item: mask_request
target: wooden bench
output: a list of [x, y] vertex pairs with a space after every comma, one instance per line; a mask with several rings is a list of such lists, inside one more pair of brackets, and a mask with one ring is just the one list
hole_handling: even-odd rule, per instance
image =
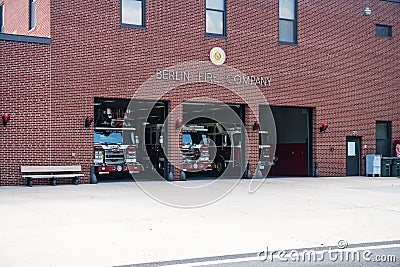
[[27, 178], [27, 185], [31, 187], [33, 183], [32, 179], [46, 178], [51, 180], [51, 185], [56, 186], [56, 178], [74, 178], [74, 185], [78, 185], [79, 182], [77, 178], [85, 175], [81, 173], [81, 166], [77, 165], [73, 166], [21, 166], [21, 172], [23, 178]]

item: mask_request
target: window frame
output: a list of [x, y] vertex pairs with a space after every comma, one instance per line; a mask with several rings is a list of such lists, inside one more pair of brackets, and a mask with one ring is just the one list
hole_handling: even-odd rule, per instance
[[[380, 24], [375, 24], [375, 35], [376, 37], [387, 38], [392, 38], [393, 36], [392, 26], [388, 25]], [[378, 33], [377, 28], [380, 27], [384, 27], [388, 29], [388, 33], [387, 37], [386, 35], [378, 35]]]
[[4, 4], [0, 4], [0, 33], [4, 33], [4, 12], [5, 14], [4, 10], [5, 4], [3, 3]]
[[[297, 46], [298, 44], [298, 0], [294, 0], [294, 18], [293, 20], [285, 18], [280, 18], [279, 14], [280, 8], [280, 0], [278, 2], [278, 43], [284, 45], [290, 45]], [[289, 21], [293, 22], [293, 33], [294, 41], [292, 42], [281, 41], [279, 33], [280, 23], [281, 19], [283, 21]]]
[[146, 0], [133, 0], [142, 3], [142, 23], [141, 25], [126, 23], [125, 24], [122, 20], [123, 1], [126, 1], [124, 0], [120, 0], [120, 26], [122, 27], [129, 28], [146, 29]]
[[[393, 144], [392, 134], [393, 128], [392, 121], [376, 121], [375, 128], [375, 153], [378, 154], [382, 154], [384, 158], [385, 157], [390, 157], [392, 153], [391, 148], [392, 150], [392, 142]], [[385, 132], [386, 138], [378, 138], [378, 125], [384, 126], [385, 128]], [[381, 153], [386, 150], [387, 154]]]
[[[226, 13], [227, 13], [227, 11], [226, 0], [223, 0], [223, 9], [225, 10], [220, 10], [212, 8], [207, 8], [207, 0], [205, 0], [204, 3], [204, 11], [205, 9], [204, 18], [204, 31], [206, 36], [213, 37], [226, 38], [227, 36]], [[208, 33], [207, 30], [207, 13], [208, 9], [210, 11], [221, 12], [223, 16], [223, 30], [222, 34], [212, 33]]]
[[29, 27], [29, 31], [34, 30], [36, 27], [36, 15], [37, 7], [36, 9], [37, 0], [29, 0]]

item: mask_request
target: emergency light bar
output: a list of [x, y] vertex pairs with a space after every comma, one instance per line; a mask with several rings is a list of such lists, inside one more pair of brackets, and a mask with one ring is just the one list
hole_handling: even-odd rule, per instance
[[191, 125], [189, 126], [185, 126], [181, 129], [184, 131], [207, 131], [204, 126], [195, 125]]

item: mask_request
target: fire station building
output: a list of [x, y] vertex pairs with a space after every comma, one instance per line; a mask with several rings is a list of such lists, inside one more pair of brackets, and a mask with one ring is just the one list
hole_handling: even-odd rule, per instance
[[[317, 171], [320, 176], [352, 176], [365, 175], [366, 154], [381, 154], [388, 157], [397, 156], [395, 147], [400, 136], [400, 0], [294, 0], [248, 1], [226, 0], [173, 1], [133, 0], [82, 1], [40, 0], [0, 0], [0, 110], [3, 123], [0, 127], [0, 185], [25, 185], [27, 181], [21, 175], [21, 166], [57, 166], [80, 165], [84, 176], [79, 178], [79, 183], [90, 183], [96, 160], [99, 164], [96, 174], [128, 170], [126, 163], [130, 158], [136, 173], [155, 167], [163, 178], [181, 179], [178, 165], [182, 164], [182, 154], [170, 152], [184, 150], [185, 143], [191, 161], [197, 153], [207, 171], [198, 172], [198, 176], [209, 176], [217, 170], [218, 174], [237, 160], [245, 177], [257, 177], [263, 155], [275, 165], [267, 168], [270, 176], [315, 176]], [[104, 138], [119, 138], [117, 129], [125, 127], [131, 132], [131, 144], [122, 151], [127, 160], [117, 158], [118, 150], [124, 146], [120, 141], [113, 147]], [[217, 149], [213, 153], [203, 148], [192, 148], [206, 135], [215, 145], [231, 149], [229, 160]], [[184, 169], [199, 168], [197, 162], [188, 164]], [[48, 179], [34, 181], [34, 184], [48, 184]], [[184, 126], [193, 125], [186, 138]], [[262, 142], [262, 134], [269, 131], [270, 136]], [[219, 114], [227, 106], [230, 115]], [[270, 144], [268, 152], [262, 149], [265, 142]], [[238, 126], [236, 132], [223, 124]], [[243, 125], [239, 127], [234, 119], [235, 115]], [[160, 147], [168, 152], [160, 154]], [[264, 132], [263, 123], [269, 124]], [[148, 152], [143, 158], [140, 151]], [[108, 154], [111, 166], [107, 165]]]

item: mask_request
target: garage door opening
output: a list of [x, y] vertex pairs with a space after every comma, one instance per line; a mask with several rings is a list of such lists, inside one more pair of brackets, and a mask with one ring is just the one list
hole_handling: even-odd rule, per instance
[[160, 142], [160, 136], [166, 136], [161, 130], [166, 116], [167, 108], [167, 103], [160, 101], [155, 103], [150, 101], [123, 99], [99, 98], [95, 98], [94, 103], [94, 173], [99, 181], [113, 179], [118, 179], [131, 178], [131, 174], [136, 177], [150, 176], [154, 176], [151, 171], [156, 170], [162, 177], [166, 177], [167, 173], [165, 166], [167, 166], [163, 148]]
[[[244, 105], [227, 104], [217, 103], [185, 103], [183, 106], [183, 121], [186, 122], [182, 130], [182, 149], [184, 160], [183, 169], [188, 179], [214, 179], [223, 175], [223, 177], [240, 178], [242, 172], [245, 166], [245, 152], [242, 148], [244, 144], [244, 130], [242, 126], [245, 117], [244, 114], [245, 110]], [[195, 160], [198, 158], [211, 163], [212, 168], [197, 169], [198, 164]], [[205, 154], [200, 150], [205, 148]], [[208, 140], [203, 140], [204, 136]], [[198, 135], [203, 138], [197, 138]], [[198, 153], [197, 157], [194, 155]]]
[[271, 176], [312, 176], [312, 109], [308, 108], [290, 107], [271, 107], [271, 108], [275, 121], [277, 136], [277, 142], [275, 155], [277, 159], [269, 174]]

